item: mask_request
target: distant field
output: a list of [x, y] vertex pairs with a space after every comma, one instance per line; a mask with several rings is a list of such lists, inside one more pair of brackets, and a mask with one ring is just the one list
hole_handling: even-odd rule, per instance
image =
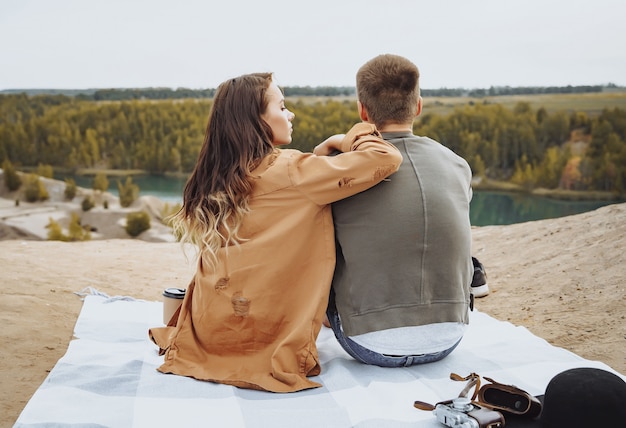
[[519, 102], [528, 102], [534, 110], [544, 107], [548, 112], [561, 111], [583, 111], [592, 116], [599, 114], [605, 108], [611, 108], [618, 107], [626, 110], [626, 92], [604, 92], [602, 93], [556, 94], [522, 95], [500, 96], [478, 98], [464, 97], [433, 97], [424, 99], [424, 112], [447, 115], [456, 107], [473, 103], [477, 104], [482, 103], [499, 104], [511, 109]]
[[[612, 108], [617, 107], [626, 110], [626, 92], [604, 92], [600, 93], [558, 94], [516, 95], [482, 97], [425, 97], [423, 101], [424, 113], [447, 115], [456, 108], [472, 103], [477, 104], [483, 103], [500, 104], [511, 109], [519, 102], [528, 102], [534, 110], [543, 107], [549, 112], [560, 111], [583, 111], [592, 116], [599, 114], [604, 108]], [[330, 99], [338, 101], [355, 101], [355, 97], [346, 96], [340, 97], [295, 97], [288, 97], [288, 100], [294, 102], [298, 100], [309, 103], [324, 102]]]

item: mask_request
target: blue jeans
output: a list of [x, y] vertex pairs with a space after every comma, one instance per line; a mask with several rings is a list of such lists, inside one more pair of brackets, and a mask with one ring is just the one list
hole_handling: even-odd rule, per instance
[[335, 336], [342, 347], [346, 352], [356, 360], [362, 363], [384, 367], [406, 367], [419, 364], [429, 363], [441, 360], [452, 352], [461, 341], [461, 338], [453, 346], [446, 350], [434, 353], [417, 355], [395, 356], [390, 356], [378, 353], [361, 346], [345, 335], [342, 329], [339, 315], [336, 308], [334, 291], [331, 289], [327, 311], [327, 316]]

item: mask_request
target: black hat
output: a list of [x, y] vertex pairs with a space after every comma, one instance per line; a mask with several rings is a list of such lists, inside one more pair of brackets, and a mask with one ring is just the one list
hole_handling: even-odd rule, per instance
[[626, 382], [618, 376], [610, 372], [595, 368], [574, 368], [558, 374], [549, 382], [545, 392], [541, 422], [543, 428], [569, 427], [568, 428], [608, 427], [625, 426], [626, 422]]

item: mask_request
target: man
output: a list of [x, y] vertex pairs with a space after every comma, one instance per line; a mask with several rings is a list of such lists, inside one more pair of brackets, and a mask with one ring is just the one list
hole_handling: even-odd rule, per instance
[[[471, 257], [471, 227], [469, 219], [469, 204], [472, 196], [470, 167], [465, 160], [432, 139], [413, 135], [413, 122], [422, 110], [418, 68], [406, 58], [394, 55], [381, 55], [365, 63], [357, 72], [357, 94], [360, 119], [375, 125], [387, 141], [395, 145], [404, 156], [399, 171], [373, 188], [333, 204], [337, 249], [337, 261], [327, 315], [338, 341], [351, 356], [364, 363], [388, 367], [406, 366], [440, 360], [449, 354], [461, 340], [468, 322], [471, 297], [470, 286], [476, 270], [475, 285], [481, 285], [481, 295], [488, 293], [482, 265]], [[324, 154], [325, 148], [317, 146], [315, 153]]]

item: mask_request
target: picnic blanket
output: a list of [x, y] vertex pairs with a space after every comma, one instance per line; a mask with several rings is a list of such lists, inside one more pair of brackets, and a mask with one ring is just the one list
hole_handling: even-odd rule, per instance
[[440, 362], [405, 368], [384, 368], [359, 364], [339, 347], [330, 329], [323, 327], [317, 341], [323, 373], [313, 378], [324, 387], [294, 393], [282, 394], [249, 390], [156, 372], [164, 357], [158, 355], [156, 345], [149, 341], [147, 330], [162, 323], [162, 303], [113, 298], [101, 295], [87, 295], [75, 327], [75, 339], [27, 404], [16, 423], [16, 427], [287, 427], [441, 427], [432, 413], [412, 407], [415, 400], [433, 403], [457, 396], [465, 384], [448, 378], [451, 372], [466, 376], [472, 371], [502, 383], [513, 384], [535, 395], [542, 395], [551, 378], [562, 371], [576, 367], [595, 367], [615, 372], [605, 364], [584, 359], [566, 350], [553, 346], [521, 327], [497, 320], [476, 310], [471, 313], [467, 334], [454, 352]]

